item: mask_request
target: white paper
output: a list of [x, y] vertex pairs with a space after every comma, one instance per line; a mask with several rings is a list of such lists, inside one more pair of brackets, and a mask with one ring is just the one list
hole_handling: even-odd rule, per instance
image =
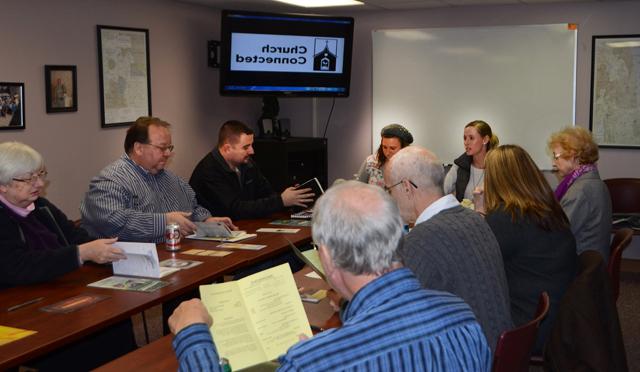
[[133, 276], [159, 278], [170, 273], [166, 271], [161, 276], [161, 272], [155, 243], [120, 242], [117, 242], [112, 245], [121, 249], [125, 252], [127, 259], [113, 262], [113, 269], [114, 275]]

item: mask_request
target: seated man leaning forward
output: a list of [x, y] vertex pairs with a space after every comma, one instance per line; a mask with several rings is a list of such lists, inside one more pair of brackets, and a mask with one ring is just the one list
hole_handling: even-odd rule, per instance
[[491, 230], [480, 214], [461, 206], [452, 194], [444, 195], [443, 188], [444, 168], [431, 152], [423, 148], [412, 146], [401, 150], [389, 161], [384, 172], [387, 189], [398, 204], [400, 212], [406, 223], [415, 223], [415, 227], [407, 235], [399, 253], [403, 260], [426, 288], [451, 292], [465, 300], [473, 310], [492, 349], [496, 346], [499, 335], [513, 326], [511, 317], [508, 286], [499, 244]]
[[258, 218], [267, 216], [286, 207], [295, 206], [305, 207], [314, 200], [310, 189], [297, 189], [293, 187], [286, 188], [280, 195], [274, 192], [269, 182], [263, 175], [257, 165], [252, 161], [254, 133], [247, 125], [239, 121], [232, 120], [224, 123], [219, 131], [217, 147], [208, 153], [197, 165], [193, 172], [189, 182], [196, 193], [198, 202], [212, 213], [218, 213], [229, 216], [234, 219]]
[[[325, 371], [334, 370], [363, 370], [476, 371], [488, 371], [491, 367], [491, 352], [470, 308], [459, 298], [449, 293], [424, 289], [409, 269], [403, 268], [395, 252], [402, 243], [403, 223], [394, 202], [381, 188], [355, 181], [347, 181], [331, 188], [317, 201], [314, 211], [312, 228], [314, 241], [319, 245], [319, 255], [330, 285], [349, 302], [342, 315], [342, 327], [322, 332], [293, 346], [279, 358], [281, 370]], [[195, 299], [181, 304], [169, 320], [170, 329], [176, 334], [173, 344], [182, 370], [219, 370], [218, 355], [209, 330], [213, 321], [200, 301]]]
[[222, 221], [232, 228], [237, 229], [228, 217], [211, 217], [209, 211], [198, 205], [194, 192], [186, 182], [171, 172], [164, 169], [174, 150], [168, 123], [154, 117], [140, 117], [127, 131], [124, 145], [125, 153], [120, 158], [103, 169], [97, 177], [93, 178], [80, 208], [83, 225], [91, 235], [102, 237], [118, 237], [121, 241], [159, 242], [163, 241], [165, 226], [170, 223], [177, 223], [183, 236], [194, 232], [197, 226], [191, 221]]

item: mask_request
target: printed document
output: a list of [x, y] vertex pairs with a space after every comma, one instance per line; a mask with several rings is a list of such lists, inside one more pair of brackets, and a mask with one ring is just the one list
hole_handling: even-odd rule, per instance
[[228, 359], [234, 371], [275, 359], [286, 352], [288, 348], [298, 342], [301, 334], [312, 337], [311, 329], [292, 274], [288, 264], [284, 264], [232, 282], [199, 286], [202, 300], [214, 320], [211, 330], [219, 355]]

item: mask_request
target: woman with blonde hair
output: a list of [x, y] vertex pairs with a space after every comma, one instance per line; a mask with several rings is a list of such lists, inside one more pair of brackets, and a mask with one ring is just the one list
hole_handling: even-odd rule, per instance
[[533, 318], [540, 293], [545, 291], [549, 294], [551, 302], [549, 314], [540, 327], [535, 350], [540, 351], [550, 332], [561, 299], [575, 275], [577, 260], [574, 237], [569, 227], [569, 222], [561, 207], [554, 197], [553, 192], [528, 153], [517, 145], [503, 145], [489, 152], [485, 160], [484, 198], [486, 211], [486, 220], [497, 239], [502, 253], [509, 288], [512, 318], [516, 326], [522, 325]]
[[485, 162], [485, 157], [488, 151], [498, 146], [499, 140], [490, 127], [485, 121], [479, 120], [475, 120], [465, 125], [463, 138], [465, 151], [461, 156], [454, 160], [454, 164], [445, 177], [444, 186], [444, 190], [445, 194], [453, 193], [461, 203], [464, 199], [473, 200], [474, 196], [474, 190], [480, 193], [483, 185]]
[[552, 134], [548, 143], [548, 149], [552, 152], [553, 160], [553, 166], [561, 180], [555, 191], [555, 195], [567, 216], [570, 222], [572, 231], [576, 239], [578, 255], [586, 250], [595, 250], [601, 253], [606, 263], [609, 259], [610, 239], [612, 220], [612, 209], [610, 196], [606, 184], [601, 180], [595, 163], [599, 159], [598, 148], [589, 131], [581, 127], [567, 127], [560, 131]]

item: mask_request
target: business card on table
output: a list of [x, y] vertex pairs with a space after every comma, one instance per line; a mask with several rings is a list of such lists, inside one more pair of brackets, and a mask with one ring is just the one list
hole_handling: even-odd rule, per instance
[[294, 234], [300, 231], [300, 229], [288, 228], [261, 228], [256, 230], [256, 232], [267, 233], [279, 233]]
[[232, 253], [233, 252], [223, 251], [208, 250], [196, 249], [191, 249], [180, 253], [184, 254], [202, 256], [219, 257], [223, 257]]
[[75, 296], [53, 304], [40, 308], [41, 311], [53, 313], [69, 313], [80, 309], [108, 298], [110, 296], [91, 294], [87, 295], [81, 295]]
[[217, 246], [219, 248], [235, 249], [254, 250], [258, 250], [262, 249], [266, 247], [266, 245], [253, 244], [231, 243], [224, 243]]

